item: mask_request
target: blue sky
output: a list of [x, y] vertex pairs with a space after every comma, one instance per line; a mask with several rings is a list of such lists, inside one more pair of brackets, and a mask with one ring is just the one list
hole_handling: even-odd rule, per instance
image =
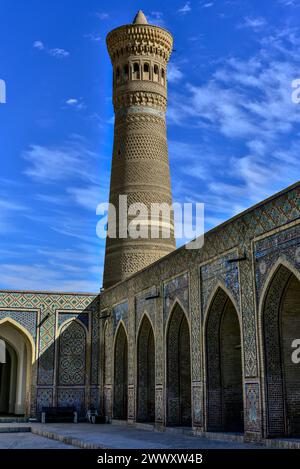
[[78, 0], [0, 0], [0, 79], [5, 80], [7, 88], [7, 104], [0, 104], [0, 289], [20, 289], [98, 292], [101, 285], [105, 243], [96, 236], [97, 217], [95, 212], [97, 203], [107, 201], [113, 134], [113, 111], [111, 101], [111, 67], [105, 44], [105, 36], [112, 28], [131, 22], [137, 10], [142, 7], [151, 23], [162, 25], [171, 31], [175, 38], [175, 49], [169, 67], [169, 90], [168, 133], [173, 194], [175, 202], [205, 202], [206, 226], [207, 230], [271, 194], [297, 181], [299, 174], [300, 106], [291, 101], [291, 81], [300, 77], [300, 0], [251, 0], [134, 1]]

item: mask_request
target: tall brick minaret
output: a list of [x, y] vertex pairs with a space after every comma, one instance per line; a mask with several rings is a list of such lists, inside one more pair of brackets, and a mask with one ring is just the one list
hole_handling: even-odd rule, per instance
[[[137, 202], [146, 204], [150, 212], [150, 203], [172, 204], [166, 129], [167, 85], [167, 64], [172, 51], [173, 39], [170, 33], [161, 27], [149, 24], [143, 12], [139, 11], [132, 24], [121, 26], [110, 32], [107, 37], [107, 45], [113, 67], [113, 100], [115, 115], [114, 142], [110, 186], [110, 201], [116, 208], [119, 206], [119, 195], [126, 195], [128, 206]], [[158, 238], [151, 237], [134, 239], [122, 235], [115, 238], [107, 237], [103, 285], [107, 288], [135, 273], [172, 251], [175, 247], [173, 213], [169, 219], [162, 215], [157, 222], [161, 229], [170, 227], [170, 237], [164, 238], [161, 230]], [[145, 219], [141, 222], [148, 227], [150, 234], [150, 219]], [[119, 212], [117, 208], [117, 232], [120, 226]], [[132, 218], [128, 216], [129, 224]]]

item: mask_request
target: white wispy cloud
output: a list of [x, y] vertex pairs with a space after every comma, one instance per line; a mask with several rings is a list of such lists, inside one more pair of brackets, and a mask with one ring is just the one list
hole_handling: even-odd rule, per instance
[[109, 14], [106, 12], [97, 12], [96, 15], [97, 18], [101, 20], [105, 20], [109, 18]]
[[49, 54], [54, 57], [59, 58], [65, 58], [69, 56], [70, 54], [67, 50], [60, 48], [56, 48], [52, 49], [49, 49]]
[[93, 185], [86, 187], [71, 187], [66, 190], [72, 197], [75, 202], [84, 208], [91, 210], [95, 213], [98, 204], [108, 202], [108, 184], [105, 185], [107, 186]]
[[42, 51], [51, 56], [57, 58], [61, 59], [62, 58], [67, 58], [70, 54], [68, 51], [62, 48], [48, 48], [42, 41], [38, 40], [33, 43], [33, 47], [39, 51]]
[[[299, 107], [291, 101], [291, 82], [298, 74], [300, 63], [298, 51], [300, 38], [296, 30], [287, 28], [276, 31], [260, 40], [258, 52], [249, 58], [232, 57], [223, 61], [218, 67], [209, 81], [199, 84], [186, 83], [184, 92], [173, 92], [167, 119], [172, 124], [201, 130], [199, 145], [182, 142], [170, 142], [171, 172], [173, 160], [177, 173], [172, 173], [176, 198], [184, 197], [197, 198], [208, 205], [208, 219], [220, 222], [291, 184], [299, 178], [300, 170], [299, 148], [300, 140], [300, 118]], [[185, 180], [185, 188], [180, 183], [180, 179]], [[185, 165], [188, 158], [189, 165]]]
[[278, 3], [284, 6], [285, 7], [291, 7], [300, 6], [299, 0], [278, 0]]
[[67, 100], [66, 103], [67, 105], [74, 106], [78, 104], [78, 99], [74, 98], [71, 98]]
[[22, 204], [16, 203], [15, 201], [6, 199], [0, 197], [0, 210], [3, 211], [22, 211], [26, 210], [26, 207]]
[[68, 243], [78, 241], [86, 243], [94, 247], [95, 250], [100, 241], [97, 237], [96, 232], [96, 225], [97, 221], [96, 216], [91, 217], [87, 216], [81, 212], [77, 211], [77, 217], [72, 216], [73, 210], [48, 210], [41, 213], [36, 211], [33, 215], [29, 213], [24, 216], [33, 223], [37, 223], [39, 226], [43, 225], [49, 230], [62, 235], [61, 240], [68, 240]]
[[75, 108], [77, 110], [82, 110], [86, 108], [86, 106], [83, 100], [83, 98], [70, 98], [65, 101], [65, 104], [69, 107]]
[[64, 205], [65, 203], [65, 199], [58, 195], [52, 195], [47, 193], [45, 194], [39, 193], [34, 195], [35, 199], [41, 201], [41, 202], [45, 202], [52, 205], [52, 204], [57, 205]]
[[43, 42], [39, 41], [35, 41], [33, 44], [33, 47], [39, 50], [44, 50], [45, 46], [44, 46]]
[[102, 36], [98, 35], [100, 34], [92, 33], [88, 33], [84, 35], [84, 38], [91, 40], [93, 42], [98, 42], [102, 41]]
[[160, 11], [151, 11], [150, 14], [146, 14], [147, 18], [149, 24], [153, 24], [155, 25], [164, 27], [165, 25], [165, 21], [163, 13]]
[[35, 180], [45, 182], [53, 182], [71, 179], [75, 177], [85, 181], [93, 182], [97, 180], [94, 174], [93, 168], [97, 157], [97, 155], [88, 148], [84, 141], [79, 138], [74, 138], [62, 145], [54, 146], [56, 145], [46, 146], [32, 144], [27, 150], [23, 152], [23, 158], [27, 161], [28, 165], [25, 170], [25, 174]]
[[180, 81], [183, 77], [183, 74], [179, 68], [175, 63], [171, 62], [168, 65], [168, 71], [167, 78], [168, 76], [168, 81], [172, 83]]
[[192, 10], [190, 2], [189, 1], [187, 2], [179, 9], [178, 8], [178, 13], [182, 14], [186, 14], [190, 12]]
[[15, 231], [15, 219], [16, 215], [20, 216], [21, 215], [28, 211], [28, 207], [22, 203], [20, 203], [12, 197], [9, 197], [8, 193], [0, 194], [0, 234], [6, 234], [10, 232]]
[[254, 29], [252, 30], [257, 31], [263, 29], [267, 24], [266, 20], [264, 18], [260, 17], [247, 17], [249, 16], [245, 17], [243, 22], [239, 25], [240, 28], [244, 27]]
[[[227, 137], [253, 138], [255, 135], [270, 139], [281, 133], [289, 132], [294, 124], [300, 123], [300, 117], [297, 106], [292, 103], [291, 96], [291, 82], [298, 72], [299, 60], [296, 54], [297, 40], [292, 36], [295, 45], [290, 44], [291, 36], [287, 34], [276, 41], [263, 41], [264, 47], [256, 56], [246, 59], [229, 58], [222, 67], [218, 68], [211, 80], [201, 86], [187, 84], [188, 99], [183, 100], [181, 96], [175, 96], [175, 101], [171, 107], [171, 111], [175, 107], [174, 117], [182, 121], [187, 116], [196, 117], [198, 126], [207, 125], [219, 130]], [[253, 91], [257, 92], [258, 99], [253, 97]], [[280, 56], [276, 53], [280, 44]], [[285, 39], [288, 43], [284, 44]]]
[[[79, 265], [83, 264], [98, 265], [98, 263], [94, 255], [94, 251], [92, 250], [90, 245], [83, 244], [79, 244], [76, 248], [56, 249], [55, 248], [35, 247], [37, 254], [43, 256], [49, 260], [55, 260], [55, 262], [61, 262], [67, 265], [72, 264], [74, 268]], [[86, 265], [82, 268], [86, 269]]]
[[0, 263], [0, 282], [3, 288], [31, 290], [41, 290], [41, 284], [43, 290], [70, 292], [93, 292], [97, 293], [99, 290], [99, 282], [96, 280], [87, 280], [87, 271], [83, 269], [80, 273], [82, 275], [72, 276], [64, 269], [56, 269], [46, 264], [24, 264]]

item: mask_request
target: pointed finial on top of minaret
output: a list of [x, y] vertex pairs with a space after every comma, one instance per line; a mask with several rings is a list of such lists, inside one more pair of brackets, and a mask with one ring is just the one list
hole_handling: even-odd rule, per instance
[[147, 18], [146, 17], [142, 10], [139, 10], [135, 17], [133, 21], [133, 24], [148, 24]]

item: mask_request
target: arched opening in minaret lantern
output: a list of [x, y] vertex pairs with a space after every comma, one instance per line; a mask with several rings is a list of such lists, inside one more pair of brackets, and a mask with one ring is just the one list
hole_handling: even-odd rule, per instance
[[154, 82], [158, 82], [159, 80], [159, 68], [157, 64], [154, 65], [153, 74], [153, 80]]
[[133, 79], [139, 80], [140, 78], [140, 67], [139, 63], [135, 62], [133, 65]]
[[145, 80], [149, 80], [150, 78], [150, 66], [148, 62], [145, 62], [143, 68], [143, 79]]

